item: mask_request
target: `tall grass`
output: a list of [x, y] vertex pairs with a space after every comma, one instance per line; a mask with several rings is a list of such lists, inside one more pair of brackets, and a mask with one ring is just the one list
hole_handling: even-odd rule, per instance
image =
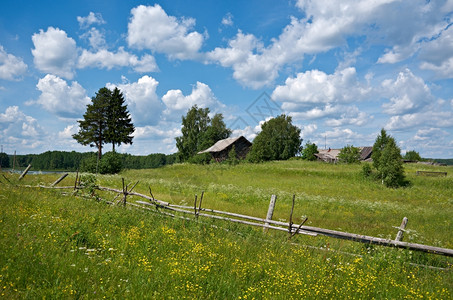
[[[446, 299], [452, 297], [453, 285], [453, 272], [433, 270], [407, 264], [416, 255], [407, 251], [359, 246], [360, 257], [308, 248], [298, 243], [299, 237], [291, 243], [284, 235], [270, 236], [261, 231], [237, 225], [218, 223], [205, 223], [164, 218], [148, 212], [127, 209], [77, 197], [63, 196], [55, 191], [51, 191], [9, 187], [0, 191], [0, 202], [3, 208], [0, 214], [1, 233], [0, 270], [0, 296], [5, 299], [68, 298], [100, 299], [104, 298], [201, 299], [245, 299], [260, 298], [271, 299], [360, 298], [429, 298]], [[320, 238], [320, 242], [328, 247], [328, 240]]]
[[[297, 236], [291, 240], [283, 233], [264, 233], [260, 230], [218, 221], [188, 221], [166, 218], [153, 213], [119, 207], [54, 191], [10, 185], [0, 178], [0, 229], [0, 296], [7, 299], [22, 298], [151, 298], [264, 299], [339, 298], [421, 298], [446, 299], [453, 297], [453, 259], [423, 253], [366, 245], [320, 237]], [[147, 194], [149, 185], [157, 198], [175, 203], [193, 204], [194, 195], [206, 191], [202, 206], [265, 217], [271, 193], [279, 195], [274, 219], [288, 219], [293, 192], [297, 194], [295, 215], [299, 221], [303, 215], [309, 216], [310, 225], [370, 235], [394, 238], [397, 227], [405, 215], [410, 219], [403, 240], [452, 248], [453, 180], [449, 167], [447, 177], [415, 177], [418, 166], [406, 165], [406, 175], [412, 183], [408, 188], [389, 189], [359, 176], [361, 166], [331, 165], [298, 161], [288, 161], [253, 165], [177, 165], [151, 170], [130, 170], [114, 176], [98, 176], [98, 184], [120, 188], [122, 176], [128, 184], [141, 180], [135, 190]], [[21, 184], [48, 184], [54, 181], [59, 175], [26, 176]], [[72, 185], [76, 174], [72, 174], [59, 185]], [[446, 268], [450, 270], [429, 269], [420, 264]], [[111, 199], [114, 195], [99, 193], [103, 198]], [[16, 177], [9, 177], [13, 184], [18, 184]], [[422, 166], [430, 171], [438, 168]]]

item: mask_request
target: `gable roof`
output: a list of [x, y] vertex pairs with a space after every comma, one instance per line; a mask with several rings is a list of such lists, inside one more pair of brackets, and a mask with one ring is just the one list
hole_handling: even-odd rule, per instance
[[243, 139], [248, 143], [251, 145], [251, 144], [245, 137], [241, 136], [233, 138], [229, 138], [217, 141], [214, 145], [202, 151], [198, 152], [198, 154], [207, 153], [220, 152], [226, 149], [237, 141], [242, 138]]
[[365, 160], [371, 157], [372, 152], [373, 148], [374, 147], [360, 147], [361, 149], [360, 158], [361, 160]]

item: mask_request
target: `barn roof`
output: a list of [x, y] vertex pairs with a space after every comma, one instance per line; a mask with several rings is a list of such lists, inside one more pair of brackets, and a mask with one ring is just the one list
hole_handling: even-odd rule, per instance
[[361, 149], [360, 158], [361, 160], [365, 160], [370, 158], [372, 153], [373, 147], [372, 147], [366, 146], [368, 147], [360, 147]]
[[223, 151], [224, 150], [237, 141], [242, 138], [243, 139], [248, 143], [251, 145], [251, 144], [245, 137], [241, 136], [233, 138], [229, 138], [217, 141], [214, 145], [202, 151], [198, 152], [198, 154], [206, 153], [219, 152]]

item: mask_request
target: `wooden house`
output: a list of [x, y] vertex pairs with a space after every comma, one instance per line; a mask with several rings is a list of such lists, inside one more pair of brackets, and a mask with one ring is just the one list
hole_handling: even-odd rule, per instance
[[209, 148], [199, 152], [198, 154], [206, 153], [210, 153], [215, 161], [220, 162], [224, 160], [228, 159], [229, 153], [234, 146], [237, 158], [240, 159], [244, 159], [249, 151], [252, 143], [242, 136], [234, 138], [229, 138], [217, 141], [214, 145]]
[[[314, 155], [318, 158], [318, 160], [331, 163], [337, 163], [338, 161], [338, 156], [341, 151], [341, 149], [332, 149], [328, 148], [330, 149], [322, 149], [317, 151], [319, 152]], [[371, 159], [372, 151], [373, 147], [358, 147], [360, 151], [360, 161], [371, 161]]]

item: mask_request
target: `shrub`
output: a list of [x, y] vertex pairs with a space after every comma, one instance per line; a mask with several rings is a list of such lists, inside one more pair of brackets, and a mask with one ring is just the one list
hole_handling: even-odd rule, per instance
[[292, 118], [283, 114], [266, 122], [261, 125], [262, 130], [255, 138], [251, 150], [249, 151], [247, 159], [252, 162], [257, 162], [275, 160], [286, 160], [296, 155], [300, 152], [302, 139], [300, 137], [301, 130], [296, 126], [292, 124]]
[[80, 164], [80, 170], [81, 172], [96, 173], [97, 171], [97, 166], [98, 164], [96, 155], [93, 155], [88, 158], [83, 159]]
[[314, 155], [319, 152], [318, 151], [317, 145], [308, 141], [302, 151], [302, 159], [312, 161], [314, 161], [318, 158]]
[[365, 163], [364, 165], [363, 163], [361, 174], [362, 172], [362, 175], [366, 178], [370, 177], [372, 173], [372, 169], [370, 164], [369, 163]]
[[341, 149], [341, 150], [338, 156], [340, 162], [345, 163], [351, 164], [354, 163], [360, 163], [360, 149], [351, 145], [348, 145]]
[[388, 135], [383, 128], [380, 135], [376, 139], [373, 149], [372, 160], [373, 158], [373, 165], [376, 169], [378, 173], [377, 176], [385, 186], [395, 188], [407, 184], [405, 179], [402, 158], [400, 152], [400, 148], [398, 147], [394, 138]]
[[421, 161], [422, 159], [419, 153], [414, 150], [406, 152], [406, 153], [404, 157], [405, 160], [414, 161]]
[[239, 162], [235, 148], [234, 144], [232, 148], [229, 152], [228, 155], [228, 159], [225, 161], [230, 165], [237, 165]]
[[102, 157], [100, 161], [99, 168], [99, 173], [102, 174], [115, 174], [120, 172], [123, 168], [123, 164], [121, 159], [121, 155], [115, 152], [106, 152]]
[[82, 172], [106, 174], [115, 174], [120, 172], [123, 168], [123, 163], [121, 158], [121, 154], [114, 152], [106, 152], [98, 162], [97, 156], [92, 156], [88, 158], [81, 161], [80, 171]]

